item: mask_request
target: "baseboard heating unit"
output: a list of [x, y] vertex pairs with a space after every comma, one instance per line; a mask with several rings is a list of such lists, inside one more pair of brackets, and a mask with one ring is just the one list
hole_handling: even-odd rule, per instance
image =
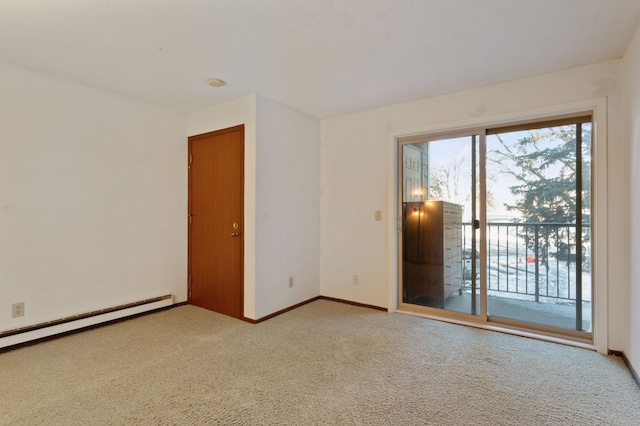
[[0, 332], [0, 349], [60, 334], [69, 332], [120, 319], [173, 305], [173, 298], [171, 294], [157, 297], [107, 308], [37, 324]]

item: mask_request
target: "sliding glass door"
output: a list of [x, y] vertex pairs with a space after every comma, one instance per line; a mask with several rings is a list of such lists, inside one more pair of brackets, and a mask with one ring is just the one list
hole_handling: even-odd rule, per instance
[[590, 185], [591, 141], [591, 126], [590, 117], [579, 118], [488, 130], [486, 141], [486, 167], [488, 179], [501, 184], [492, 191], [494, 204], [487, 207], [487, 269], [488, 311], [490, 316], [557, 327], [569, 330], [587, 331], [591, 330]]
[[499, 127], [488, 127], [462, 133], [434, 134], [406, 137], [399, 140], [399, 292], [399, 300], [402, 307], [438, 315], [460, 317], [581, 337], [590, 337], [592, 309], [591, 249], [591, 115], [586, 115]]
[[418, 139], [402, 146], [402, 278], [402, 303], [422, 306], [475, 315], [479, 312], [477, 230], [477, 206], [476, 202], [478, 135], [466, 135], [461, 137], [431, 138]]

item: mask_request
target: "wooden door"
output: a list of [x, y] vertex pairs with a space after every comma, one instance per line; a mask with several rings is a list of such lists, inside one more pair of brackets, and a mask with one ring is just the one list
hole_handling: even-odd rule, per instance
[[188, 299], [191, 304], [237, 318], [243, 318], [243, 236], [244, 158], [244, 125], [196, 136], [189, 137], [189, 242], [188, 246], [189, 280]]

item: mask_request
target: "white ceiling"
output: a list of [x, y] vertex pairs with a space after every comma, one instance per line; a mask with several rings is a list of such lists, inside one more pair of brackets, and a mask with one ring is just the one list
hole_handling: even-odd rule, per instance
[[[17, 65], [185, 112], [192, 112], [254, 92], [319, 118], [323, 118], [492, 84], [622, 56], [640, 22], [640, 0], [1, 0], [0, 5], [0, 62]], [[229, 83], [219, 90], [207, 86], [207, 78], [216, 76]]]

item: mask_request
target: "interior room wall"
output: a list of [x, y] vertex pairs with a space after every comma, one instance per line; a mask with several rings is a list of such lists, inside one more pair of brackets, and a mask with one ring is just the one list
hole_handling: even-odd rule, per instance
[[[630, 147], [630, 188], [636, 189], [629, 191], [628, 195], [630, 199], [629, 211], [635, 218], [640, 210], [640, 194], [637, 190], [640, 186], [640, 28], [638, 28], [634, 38], [627, 50], [624, 59], [623, 73], [624, 81], [625, 140], [628, 140]], [[630, 250], [631, 254], [630, 269], [630, 288], [627, 308], [629, 325], [626, 344], [625, 353], [636, 371], [640, 371], [640, 311], [638, 307], [640, 303], [640, 268], [640, 224], [635, 220], [630, 220]]]
[[[628, 255], [625, 251], [630, 237], [621, 224], [628, 223], [628, 168], [625, 164], [629, 149], [621, 136], [621, 95], [619, 85], [620, 60], [613, 60], [478, 89], [326, 119], [321, 122], [321, 136], [320, 291], [322, 295], [390, 308], [389, 287], [389, 263], [396, 257], [390, 248], [394, 235], [387, 224], [389, 212], [387, 208], [393, 186], [389, 180], [391, 163], [389, 159], [391, 133], [403, 130], [437, 125], [444, 127], [449, 123], [486, 118], [569, 103], [606, 97], [608, 108], [608, 204], [609, 226], [609, 306], [616, 307], [610, 319], [609, 346], [621, 349], [628, 326], [615, 311], [625, 305], [628, 292]], [[383, 222], [374, 222], [374, 210], [382, 210]], [[352, 278], [356, 273], [360, 277], [356, 285]]]
[[[166, 294], [173, 294], [175, 302], [186, 301], [186, 183], [186, 115], [17, 67], [0, 64], [0, 330], [7, 330]], [[11, 317], [11, 304], [25, 302], [25, 316], [16, 318]]]
[[[245, 124], [245, 179], [244, 288], [245, 318], [257, 319], [319, 295], [319, 149], [320, 127], [319, 120], [263, 97], [254, 94], [191, 114], [188, 118], [188, 135], [194, 135]], [[294, 285], [289, 289], [289, 277], [293, 277]]]
[[[263, 97], [257, 95], [256, 124], [257, 133], [256, 156], [256, 314], [259, 318], [319, 295], [319, 260], [320, 160], [320, 124], [319, 120]], [[293, 278], [293, 287], [289, 287], [289, 278]]]

